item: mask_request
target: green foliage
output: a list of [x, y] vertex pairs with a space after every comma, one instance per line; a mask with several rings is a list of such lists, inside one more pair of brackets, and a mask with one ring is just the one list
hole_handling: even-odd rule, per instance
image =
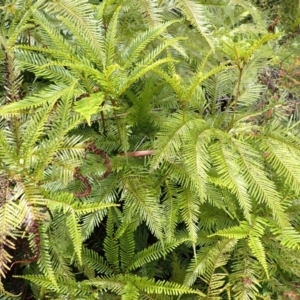
[[299, 297], [300, 204], [300, 138], [296, 110], [298, 100], [296, 91], [291, 102], [291, 75], [285, 69], [274, 79], [265, 76], [281, 58], [286, 58], [289, 49], [283, 49], [281, 35], [269, 32], [262, 14], [247, 0], [223, 1], [166, 1], [86, 1], [60, 0], [54, 1], [1, 1], [1, 51], [0, 164], [0, 299], [129, 299], [277, 299]]

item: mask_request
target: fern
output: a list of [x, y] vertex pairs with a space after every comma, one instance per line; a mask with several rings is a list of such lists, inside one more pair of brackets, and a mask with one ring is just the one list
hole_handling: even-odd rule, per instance
[[0, 186], [0, 298], [73, 299], [249, 299], [293, 297], [299, 293], [299, 202], [299, 139], [297, 112], [298, 95], [285, 91], [280, 66], [269, 66], [283, 55], [280, 35], [268, 33], [265, 18], [248, 0], [229, 1], [165, 1], [82, 1], [64, 0], [54, 1], [8, 0], [0, 3], [0, 57], [3, 63], [0, 67]]

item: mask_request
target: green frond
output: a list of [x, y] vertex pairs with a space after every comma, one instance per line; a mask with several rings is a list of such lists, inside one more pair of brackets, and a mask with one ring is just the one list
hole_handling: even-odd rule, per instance
[[[264, 91], [265, 89], [262, 85], [256, 84], [251, 84], [250, 82], [250, 84], [246, 86], [244, 90], [242, 91], [241, 92], [238, 99], [238, 105], [240, 105], [242, 107], [251, 107], [251, 105], [255, 105], [259, 99], [261, 95]], [[249, 79], [247, 76], [247, 80], [249, 80]]]
[[0, 239], [0, 278], [5, 276], [6, 271], [9, 270], [9, 265], [12, 261], [13, 258], [9, 252], [9, 249], [15, 249], [15, 244], [14, 240], [16, 240], [18, 232], [24, 220], [26, 212], [24, 209], [20, 210], [20, 208], [16, 203], [16, 202], [11, 200], [5, 199], [5, 201], [1, 206], [0, 213], [0, 230], [1, 234]]
[[198, 290], [197, 290], [175, 283], [163, 281], [156, 281], [153, 279], [149, 279], [144, 277], [140, 277], [127, 274], [129, 275], [118, 275], [114, 277], [101, 278], [97, 278], [92, 280], [87, 281], [83, 281], [83, 284], [88, 286], [93, 285], [96, 287], [103, 289], [109, 289], [118, 294], [122, 293], [124, 288], [129, 281], [139, 290], [146, 293], [151, 294], [173, 295], [175, 296], [187, 294], [195, 294], [201, 296], [205, 295]]
[[299, 249], [300, 245], [300, 233], [294, 228], [290, 226], [283, 228], [276, 228], [274, 225], [271, 229], [271, 232], [275, 235], [277, 240], [279, 241], [282, 246], [292, 249]]
[[[230, 257], [231, 252], [236, 244], [235, 240], [230, 239], [217, 242], [213, 245], [204, 247], [197, 253], [196, 257], [192, 259], [190, 264], [187, 270], [187, 274], [183, 283], [187, 286], [192, 286], [195, 282], [199, 276], [205, 280], [211, 293], [215, 292], [214, 291], [214, 286], [219, 285], [224, 287], [225, 283], [226, 272], [219, 273], [217, 270], [222, 267], [226, 265]], [[219, 293], [222, 291], [218, 288]]]
[[[129, 76], [121, 85], [118, 90], [118, 95], [122, 95], [130, 86], [138, 80], [142, 78], [143, 76], [149, 72], [154, 70], [158, 67], [171, 61], [173, 60], [169, 58], [162, 58], [164, 59], [159, 59], [151, 64], [145, 64], [144, 66], [143, 62], [142, 62], [135, 67], [130, 74], [130, 78]], [[154, 54], [156, 55], [152, 55], [154, 59], [157, 55], [157, 53]]]
[[12, 131], [3, 129], [5, 130], [0, 130], [0, 157], [2, 162], [8, 166], [5, 167], [9, 168], [9, 166], [12, 166], [16, 164], [18, 165], [20, 163], [19, 158], [16, 152], [16, 142], [13, 135]]
[[14, 48], [21, 49], [29, 51], [50, 54], [56, 59], [69, 60], [75, 59], [75, 48], [66, 41], [61, 34], [57, 27], [53, 27], [51, 22], [49, 18], [43, 11], [35, 10], [34, 13], [34, 17], [37, 23], [39, 23], [42, 29], [38, 32], [46, 43], [47, 41], [47, 48], [35, 46], [18, 45]]
[[[66, 218], [59, 213], [54, 215], [53, 221], [49, 230], [50, 234], [49, 235], [49, 242], [51, 245], [51, 259], [53, 266], [55, 269], [56, 278], [62, 277], [66, 279], [74, 279], [75, 275], [73, 272], [73, 265], [70, 265], [70, 257], [66, 253], [66, 249], [72, 249], [71, 241], [70, 240], [69, 233], [65, 226]], [[34, 272], [29, 272], [30, 275]]]
[[107, 221], [106, 226], [106, 237], [105, 237], [103, 245], [104, 245], [105, 256], [109, 264], [114, 271], [114, 274], [118, 272], [119, 272], [120, 268], [119, 261], [119, 251], [120, 251], [119, 247], [119, 243], [117, 239], [115, 238], [114, 229], [114, 223], [113, 216], [111, 210], [108, 213]]
[[82, 258], [81, 254], [82, 250], [82, 243], [83, 237], [82, 239], [81, 229], [79, 223], [79, 218], [74, 214], [76, 213], [70, 213], [67, 217], [66, 224], [69, 231], [73, 246], [74, 250], [80, 265], [82, 265]]
[[39, 227], [40, 241], [40, 253], [39, 257], [38, 262], [37, 261], [40, 270], [44, 275], [48, 282], [49, 286], [53, 286], [51, 287], [59, 291], [59, 286], [53, 265], [51, 253], [51, 246], [48, 235], [47, 230], [48, 224], [44, 224]]
[[53, 61], [49, 58], [45, 58], [43, 54], [30, 51], [23, 50], [21, 49], [17, 49], [16, 54], [21, 68], [25, 68], [30, 71], [34, 73], [38, 77], [44, 77], [54, 82], [58, 83], [58, 85], [63, 84], [68, 85], [72, 85], [73, 81], [77, 81], [76, 75], [75, 77], [66, 67], [66, 63]]
[[203, 73], [203, 71], [200, 67], [200, 70], [195, 74], [194, 78], [192, 78], [191, 82], [186, 92], [185, 97], [185, 101], [188, 103], [193, 95], [193, 94], [200, 84], [208, 78], [215, 75], [220, 72], [226, 69], [228, 69], [228, 67], [224, 65], [220, 65], [212, 69], [206, 73]]
[[208, 174], [211, 167], [211, 159], [207, 145], [209, 145], [214, 138], [215, 133], [214, 130], [201, 120], [197, 120], [195, 116], [191, 116], [190, 119], [195, 118], [195, 122], [191, 126], [191, 134], [184, 136], [183, 139], [182, 155], [184, 162], [188, 169], [192, 186], [196, 191], [200, 198], [199, 201], [203, 202], [207, 199], [208, 193]]
[[224, 135], [222, 134], [219, 141], [214, 143], [210, 148], [211, 155], [213, 160], [213, 164], [215, 167], [225, 187], [229, 189], [232, 193], [236, 195], [237, 199], [245, 217], [250, 223], [250, 219], [251, 221], [250, 215], [252, 208], [252, 202], [247, 190], [248, 190], [248, 183], [243, 175], [241, 167], [238, 163], [238, 158], [232, 146], [228, 141], [224, 140]]
[[53, 105], [45, 105], [35, 113], [33, 117], [26, 123], [26, 129], [22, 133], [24, 140], [23, 140], [19, 151], [22, 153], [23, 164], [27, 166], [30, 165], [30, 161], [34, 152], [34, 148], [43, 134], [46, 129], [48, 118], [51, 111], [53, 107], [54, 103], [50, 103]]
[[232, 284], [231, 293], [232, 297], [237, 299], [241, 299], [252, 300], [257, 299], [256, 296], [259, 292], [261, 285], [259, 278], [261, 278], [262, 269], [260, 263], [256, 259], [252, 257], [252, 254], [246, 241], [242, 241], [237, 244], [237, 249], [233, 254], [233, 260], [229, 276], [229, 279]]
[[124, 300], [138, 300], [140, 294], [138, 288], [130, 281], [128, 281], [125, 286], [124, 288], [124, 292], [121, 299]]
[[221, 111], [221, 102], [217, 100], [220, 99], [226, 95], [232, 93], [232, 91], [234, 87], [234, 80], [236, 76], [232, 69], [226, 69], [224, 70], [219, 72], [203, 81], [203, 85], [206, 96], [207, 94], [208, 102], [208, 107], [211, 114], [214, 114], [218, 112], [216, 111]]
[[[151, 169], [154, 170], [158, 168], [160, 164], [164, 162], [164, 160], [171, 160], [175, 158], [179, 152], [179, 148], [180, 149], [184, 143], [184, 137], [189, 135], [190, 128], [192, 128], [195, 121], [193, 117], [189, 118], [189, 116], [183, 120], [182, 114], [174, 114], [170, 120], [164, 122], [161, 127], [161, 131], [158, 133], [157, 140], [154, 145], [157, 150], [154, 158], [151, 164]], [[205, 126], [205, 122], [201, 120], [197, 121]]]
[[[29, 7], [27, 7], [27, 10], [20, 9], [15, 15], [15, 16], [9, 26], [7, 34], [8, 34], [8, 38], [7, 45], [9, 48], [13, 48], [13, 47], [17, 42], [22, 33], [28, 29], [32, 28], [33, 26], [32, 24], [28, 24], [29, 19], [30, 21], [31, 13]], [[34, 6], [41, 5], [41, 0], [40, 3], [35, 3], [37, 4]]]
[[198, 222], [200, 214], [200, 201], [191, 188], [187, 187], [188, 188], [183, 188], [181, 192], [178, 196], [179, 200], [180, 211], [180, 215], [187, 228], [188, 233], [191, 240], [193, 244], [196, 244], [197, 238], [197, 233], [199, 229], [198, 226]]
[[268, 265], [267, 262], [266, 257], [266, 253], [264, 247], [260, 238], [255, 236], [250, 235], [248, 243], [254, 256], [255, 256], [262, 266], [265, 272], [268, 279], [269, 279]]
[[139, 10], [141, 16], [145, 16], [145, 20], [144, 21], [146, 24], [154, 26], [162, 21], [162, 14], [161, 3], [160, 3], [156, 0], [141, 0], [143, 1], [139, 1], [138, 0], [139, 4], [137, 7]]
[[[145, 221], [147, 225], [150, 230], [157, 238], [161, 239], [163, 236], [163, 232], [164, 216], [161, 215], [161, 206], [155, 190], [147, 185], [147, 182], [142, 182], [137, 176], [136, 178], [132, 177], [133, 178], [122, 178], [122, 183], [123, 187], [122, 198], [124, 201], [124, 211], [125, 217], [124, 219], [125, 223], [129, 223], [138, 215], [139, 219]], [[135, 189], [139, 185], [139, 190]]]
[[94, 114], [98, 113], [99, 111], [103, 111], [103, 108], [101, 108], [101, 105], [104, 101], [104, 94], [102, 93], [97, 93], [93, 94], [88, 96], [90, 97], [86, 97], [80, 100], [75, 102], [74, 108], [74, 112], [75, 111], [81, 114], [86, 120], [89, 126], [91, 126], [91, 116]]
[[135, 250], [134, 233], [132, 230], [128, 229], [122, 235], [119, 240], [120, 240], [120, 256], [121, 268], [126, 272], [131, 265], [133, 263], [131, 262], [136, 260], [135, 254]]
[[121, 7], [122, 6], [119, 6], [114, 13], [114, 14], [108, 26], [108, 28], [106, 32], [105, 46], [106, 46], [106, 58], [105, 65], [103, 66], [107, 67], [113, 64], [116, 48], [115, 42], [116, 38], [118, 22], [119, 14]]
[[104, 258], [94, 251], [86, 248], [87, 247], [83, 247], [82, 252], [82, 263], [83, 267], [88, 267], [100, 274], [105, 274], [110, 275], [114, 274], [112, 269], [107, 263]]
[[105, 210], [109, 208], [119, 206], [119, 204], [115, 203], [103, 203], [99, 202], [87, 203], [82, 203], [74, 202], [74, 204], [72, 206], [73, 211], [78, 215], [83, 215], [95, 212], [96, 211]]
[[[105, 183], [100, 181], [98, 184], [97, 188], [94, 195], [92, 190], [91, 196], [94, 197], [95, 202], [91, 205], [97, 207], [101, 204], [99, 203], [106, 204], [113, 203], [117, 202], [118, 197], [117, 190], [117, 185], [120, 179], [116, 176], [109, 176], [105, 181]], [[81, 218], [82, 222], [82, 228], [84, 240], [94, 231], [95, 227], [99, 225], [103, 219], [106, 214], [107, 210], [106, 209], [96, 210], [93, 212], [90, 211], [89, 213]]]
[[251, 15], [256, 23], [257, 25], [262, 27], [265, 25], [264, 23], [261, 15], [256, 7], [247, 1], [243, 0], [231, 0], [233, 1], [229, 1], [234, 5], [237, 5], [242, 7], [243, 8], [243, 12], [245, 15], [245, 12], [251, 14]]
[[165, 220], [164, 229], [166, 237], [166, 241], [169, 242], [173, 240], [178, 222], [179, 222], [179, 212], [180, 208], [178, 199], [176, 199], [176, 190], [177, 192], [176, 185], [171, 181], [166, 179], [165, 182], [165, 188], [163, 201], [162, 205], [165, 213]]
[[231, 239], [243, 239], [248, 237], [251, 229], [251, 226], [247, 223], [249, 222], [242, 221], [239, 226], [236, 226], [232, 227], [217, 231], [217, 232], [208, 237], [219, 236], [225, 237]]
[[0, 107], [0, 114], [4, 116], [8, 116], [14, 114], [19, 115], [22, 111], [39, 107], [49, 103], [49, 105], [53, 104], [60, 98], [65, 95], [69, 93], [72, 87], [62, 84], [60, 85], [51, 85], [38, 93], [34, 95], [26, 97], [20, 101], [8, 104]]
[[[152, 27], [141, 34], [132, 41], [131, 41], [129, 45], [126, 49], [124, 53], [122, 53], [122, 58], [124, 62], [124, 66], [122, 66], [126, 69], [136, 62], [137, 58], [139, 58], [140, 54], [144, 51], [147, 45], [162, 34], [168, 27], [174, 23], [174, 21], [170, 21], [162, 24], [157, 25], [154, 27]], [[153, 61], [154, 56], [152, 59], [148, 59], [148, 61]], [[170, 42], [165, 44], [170, 45]], [[160, 53], [156, 53], [156, 57], [158, 54]]]
[[176, 4], [182, 13], [191, 23], [203, 36], [212, 49], [214, 49], [215, 45], [215, 42], [213, 37], [212, 36], [211, 28], [210, 28], [205, 5], [195, 2], [197, 1], [189, 0], [185, 0], [181, 1], [176, 1]]
[[43, 219], [43, 215], [44, 216], [38, 208], [38, 206], [43, 207], [47, 205], [48, 201], [43, 197], [41, 189], [35, 185], [31, 183], [25, 182], [27, 183], [20, 183], [15, 186], [15, 198], [17, 195], [19, 202], [19, 210], [21, 210], [21, 214], [25, 213], [27, 218], [29, 216], [29, 220], [26, 220], [28, 223], [30, 219], [37, 220]]
[[95, 295], [92, 288], [86, 285], [79, 285], [73, 280], [60, 279], [57, 287], [53, 285], [53, 282], [47, 276], [39, 275], [24, 275], [22, 276], [16, 276], [16, 278], [21, 278], [29, 281], [43, 288], [45, 293], [50, 295], [50, 297], [54, 297], [58, 300], [57, 296], [62, 297], [66, 296], [75, 297], [78, 299], [86, 300], [90, 299], [94, 299], [96, 300]]
[[266, 160], [269, 164], [275, 170], [277, 174], [283, 178], [288, 185], [298, 193], [300, 192], [299, 186], [300, 176], [300, 168], [298, 168], [299, 146], [297, 145], [292, 146], [288, 143], [283, 142], [280, 137], [278, 138], [267, 133], [263, 138], [261, 148], [264, 152], [266, 156]]
[[236, 148], [240, 155], [240, 161], [243, 166], [244, 172], [243, 172], [246, 179], [249, 184], [249, 194], [259, 203], [265, 203], [269, 209], [271, 209], [274, 217], [278, 222], [283, 227], [287, 225], [288, 221], [280, 202], [281, 202], [280, 196], [276, 189], [275, 185], [267, 176], [263, 167], [263, 162], [259, 152], [251, 147], [249, 143], [254, 142], [251, 138], [247, 143], [239, 140], [233, 139], [233, 142]]
[[[96, 63], [101, 63], [103, 66], [104, 60], [104, 49], [103, 36], [101, 31], [101, 27], [99, 21], [93, 20], [94, 11], [91, 6], [87, 1], [83, 0], [77, 1], [75, 5], [73, 1], [67, 0], [64, 0], [56, 2], [51, 2], [47, 3], [46, 9], [47, 13], [53, 14], [59, 20], [63, 22], [72, 32], [79, 44], [86, 52], [92, 60]], [[80, 31], [77, 29], [80, 28]]]
[[159, 259], [160, 258], [164, 257], [168, 253], [172, 251], [181, 244], [185, 242], [188, 239], [184, 238], [181, 238], [183, 239], [178, 239], [168, 242], [164, 243], [158, 242], [141, 251], [136, 253], [134, 257], [134, 261], [129, 265], [128, 270], [131, 271], [141, 267], [146, 264]]

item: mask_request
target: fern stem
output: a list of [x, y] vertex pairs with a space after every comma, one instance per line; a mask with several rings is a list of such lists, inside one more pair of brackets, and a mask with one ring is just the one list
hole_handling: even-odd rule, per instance
[[122, 146], [123, 144], [123, 140], [122, 138], [119, 124], [116, 111], [115, 109], [116, 103], [115, 99], [111, 98], [111, 102], [113, 107], [113, 112], [117, 128], [119, 139], [119, 140], [121, 144]]
[[234, 122], [235, 113], [237, 108], [237, 103], [240, 95], [241, 79], [242, 81], [243, 68], [244, 70], [243, 66], [238, 65], [239, 74], [237, 86], [237, 91], [234, 100], [231, 105], [230, 104], [227, 108], [228, 111], [233, 105], [233, 111], [232, 115], [231, 120], [228, 127], [227, 126], [227, 131], [229, 131], [232, 126]]
[[106, 133], [106, 127], [104, 115], [103, 111], [100, 112], [101, 120], [101, 121], [103, 129], [102, 133], [105, 135]]
[[187, 103], [186, 102], [182, 102], [182, 110], [183, 118], [183, 122], [185, 122], [186, 113]]
[[43, 286], [40, 290], [39, 296], [38, 300], [43, 300], [45, 295], [45, 289]]

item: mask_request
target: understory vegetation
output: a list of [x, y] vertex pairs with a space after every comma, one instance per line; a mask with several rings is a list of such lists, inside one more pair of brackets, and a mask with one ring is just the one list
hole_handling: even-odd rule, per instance
[[222, 299], [300, 299], [300, 123], [299, 114], [300, 58], [299, 35], [300, 5], [295, 1], [207, 0], [90, 0], [2, 0], [0, 6], [0, 82], [0, 300], [25, 299], [147, 300]]

